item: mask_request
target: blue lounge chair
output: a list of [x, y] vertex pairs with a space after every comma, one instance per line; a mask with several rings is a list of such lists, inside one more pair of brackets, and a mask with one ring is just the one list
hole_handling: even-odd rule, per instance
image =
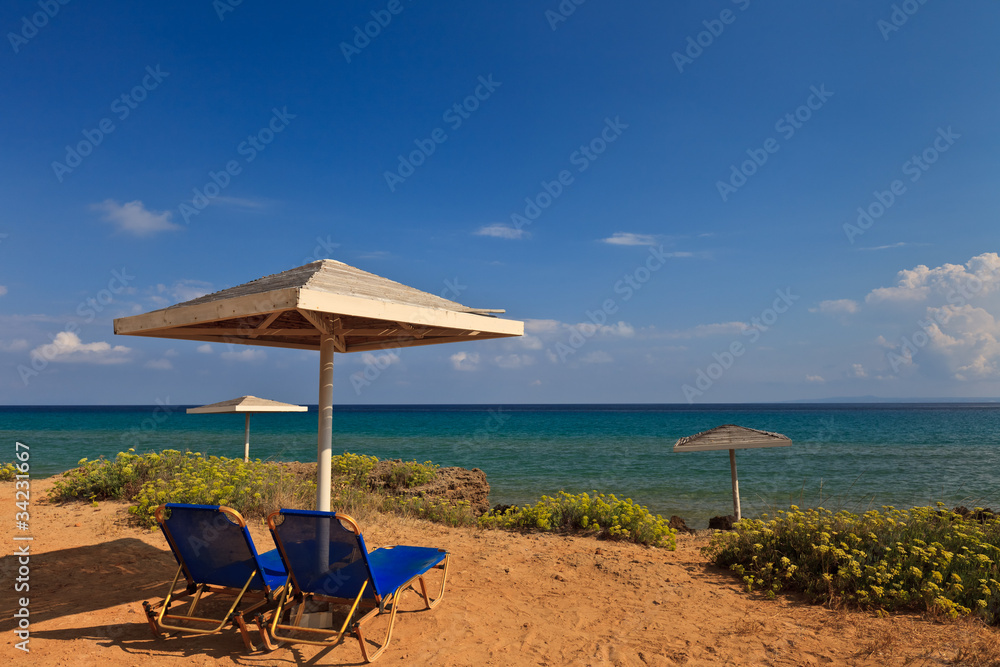
[[[256, 614], [268, 606], [273, 607], [287, 577], [287, 573], [276, 550], [258, 554], [245, 522], [239, 512], [224, 506], [194, 505], [169, 503], [156, 508], [155, 517], [178, 563], [178, 569], [163, 601], [155, 605], [143, 601], [143, 607], [154, 635], [159, 637], [161, 631], [206, 634], [218, 632], [231, 620], [238, 629], [248, 650], [255, 650], [244, 620], [244, 614]], [[224, 616], [209, 618], [195, 615], [196, 609], [206, 593], [211, 596], [205, 599], [235, 597]], [[171, 613], [170, 603], [186, 597], [192, 598], [185, 613]], [[186, 588], [177, 589], [182, 572], [187, 581]], [[257, 600], [254, 604], [240, 609], [243, 600]]]
[[[326, 646], [337, 644], [349, 630], [358, 638], [364, 660], [370, 663], [381, 655], [390, 642], [400, 594], [416, 581], [427, 609], [434, 608], [443, 597], [450, 555], [446, 551], [434, 548], [407, 546], [384, 547], [369, 553], [357, 523], [349, 516], [328, 512], [285, 509], [269, 514], [267, 522], [288, 573], [288, 579], [280, 602], [267, 623], [260, 614], [257, 620], [268, 648], [276, 648], [284, 641]], [[340, 629], [304, 626], [303, 615], [307, 608], [322, 608], [327, 603], [350, 606]], [[371, 654], [362, 627], [367, 620], [385, 613], [389, 614], [388, 628], [381, 645]], [[442, 569], [440, 591], [433, 600], [429, 597], [424, 576], [430, 569]], [[287, 610], [290, 623], [281, 623]], [[319, 622], [308, 625], [326, 625]]]

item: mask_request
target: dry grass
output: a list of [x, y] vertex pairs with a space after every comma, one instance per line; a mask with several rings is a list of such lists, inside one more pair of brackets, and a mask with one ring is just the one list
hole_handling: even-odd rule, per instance
[[996, 629], [979, 627], [974, 629], [974, 633], [972, 641], [958, 648], [950, 664], [966, 667], [1000, 667], [1000, 635]]

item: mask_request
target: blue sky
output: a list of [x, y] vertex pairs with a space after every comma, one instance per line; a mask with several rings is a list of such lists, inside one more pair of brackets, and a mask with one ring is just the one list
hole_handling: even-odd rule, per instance
[[1000, 274], [996, 197], [1000, 47], [995, 38], [1000, 8], [995, 2], [848, 2], [774, 6], [752, 0], [701, 2], [506, 2], [442, 8], [418, 1], [265, 4], [224, 0], [162, 5], [37, 1], [8, 2], [1, 11], [0, 82], [6, 94], [0, 160], [0, 404], [201, 403], [249, 393], [285, 401], [316, 402], [317, 354], [114, 336], [112, 318], [144, 312], [328, 256], [474, 307], [501, 308], [527, 324], [525, 338], [337, 357], [336, 403], [476, 402], [753, 402], [835, 397], [1000, 397]]

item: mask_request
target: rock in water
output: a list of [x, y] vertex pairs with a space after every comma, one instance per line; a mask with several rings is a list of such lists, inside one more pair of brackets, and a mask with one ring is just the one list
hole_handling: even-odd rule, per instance
[[720, 516], [712, 517], [709, 521], [709, 529], [726, 530], [732, 530], [735, 520], [735, 516], [731, 515], [727, 515], [725, 516]]
[[694, 530], [690, 529], [682, 518], [676, 515], [672, 515], [669, 520], [669, 527], [679, 533], [694, 533]]

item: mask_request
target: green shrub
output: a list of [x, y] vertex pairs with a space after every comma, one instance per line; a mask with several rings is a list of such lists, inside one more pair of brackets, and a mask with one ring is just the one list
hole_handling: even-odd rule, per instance
[[378, 459], [374, 456], [354, 454], [345, 452], [341, 455], [332, 457], [332, 471], [334, 475], [355, 486], [365, 486], [368, 475], [378, 462]]
[[436, 478], [438, 466], [430, 461], [419, 463], [415, 461], [407, 462], [394, 462], [388, 472], [383, 475], [385, 487], [390, 490], [411, 488], [425, 484]]
[[13, 463], [8, 463], [0, 465], [0, 482], [10, 481], [14, 481], [17, 471]]
[[145, 482], [133, 499], [134, 505], [128, 510], [142, 523], [153, 526], [155, 509], [164, 502], [230, 506], [248, 519], [262, 517], [278, 508], [308, 508], [314, 501], [316, 487], [314, 483], [301, 483], [291, 474], [282, 472], [279, 466], [258, 460], [248, 462], [238, 459], [187, 453], [172, 461], [170, 466], [160, 465], [156, 478]]
[[544, 496], [533, 506], [513, 507], [500, 514], [486, 514], [478, 520], [483, 528], [498, 528], [547, 531], [562, 529], [577, 530], [594, 533], [600, 538], [627, 541], [672, 549], [676, 548], [676, 537], [668, 522], [658, 515], [652, 515], [646, 508], [636, 504], [631, 499], [619, 500], [613, 495], [598, 494], [595, 490], [593, 498], [586, 494], [573, 495], [561, 492], [555, 497]]
[[888, 507], [858, 515], [846, 512], [832, 513], [821, 508], [803, 511], [792, 505], [790, 512], [779, 512], [775, 520], [744, 520], [737, 523], [732, 532], [716, 534], [706, 552], [717, 565], [730, 568], [741, 576], [748, 589], [765, 591], [769, 597], [784, 589], [803, 591], [817, 601], [842, 600], [864, 607], [885, 610], [913, 608], [943, 613], [952, 617], [973, 614], [992, 624], [1000, 624], [1000, 518], [992, 515], [981, 516], [982, 521], [927, 506], [904, 511]]
[[102, 457], [95, 461], [89, 461], [85, 458], [79, 461], [79, 467], [65, 472], [60, 480], [56, 481], [50, 495], [54, 500], [61, 501], [76, 499], [129, 499], [137, 493], [144, 483], [155, 475], [157, 470], [163, 466], [169, 467], [182, 454], [175, 450], [166, 450], [160, 454], [135, 455], [133, 448], [126, 452], [119, 452], [114, 460], [110, 461]]

